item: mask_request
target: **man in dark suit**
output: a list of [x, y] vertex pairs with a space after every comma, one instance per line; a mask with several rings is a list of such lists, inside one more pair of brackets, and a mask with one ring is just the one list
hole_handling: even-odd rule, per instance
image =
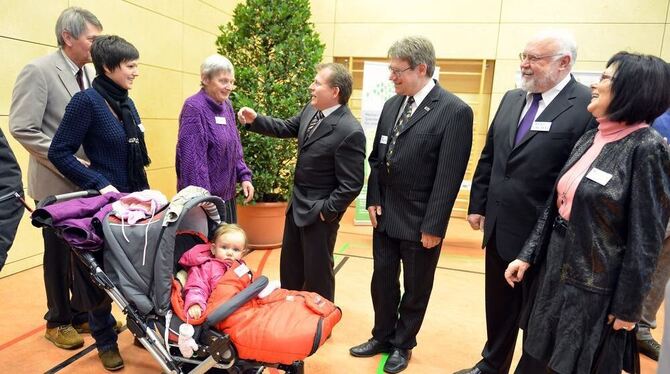
[[576, 57], [576, 44], [572, 36], [556, 31], [548, 31], [537, 35], [530, 40], [521, 54], [521, 89], [510, 90], [504, 95], [489, 130], [486, 143], [477, 166], [471, 187], [468, 221], [473, 229], [484, 231], [483, 245], [486, 249], [485, 258], [485, 290], [487, 341], [482, 353], [483, 359], [472, 368], [457, 373], [508, 373], [515, 347], [522, 307], [530, 292], [530, 283], [527, 277], [522, 287], [510, 288], [503, 277], [509, 262], [516, 258], [551, 193], [558, 174], [565, 163], [576, 141], [595, 123], [586, 108], [591, 98], [591, 89], [575, 81], [570, 72]]
[[4, 133], [0, 129], [0, 164], [2, 168], [0, 172], [0, 270], [2, 269], [6, 261], [8, 253], [13, 243], [19, 223], [24, 211], [24, 207], [19, 197], [23, 197], [23, 187], [20, 167], [12, 150], [9, 145]]
[[[367, 205], [373, 227], [373, 247], [374, 269], [371, 286], [372, 299], [375, 313], [375, 321], [371, 340], [350, 349], [351, 356], [368, 357], [383, 352], [391, 353], [383, 369], [390, 373], [398, 373], [406, 368], [428, 305], [443, 237], [467, 166], [472, 140], [473, 113], [470, 107], [454, 95], [444, 90], [432, 78], [435, 67], [435, 54], [432, 42], [422, 37], [407, 37], [394, 43], [388, 51], [390, 76], [397, 94], [385, 103], [379, 120], [372, 151], [369, 157], [370, 169], [367, 197]], [[401, 298], [399, 279], [401, 262], [403, 267], [405, 291]]]
[[365, 136], [360, 124], [353, 116], [347, 105], [352, 92], [352, 76], [342, 64], [329, 63], [318, 65], [315, 80], [310, 86], [312, 100], [296, 116], [285, 120], [259, 115], [252, 109], [245, 107], [240, 109], [238, 115], [241, 122], [246, 124], [249, 130], [270, 136], [284, 138], [298, 137], [298, 152], [292, 196], [287, 209], [280, 262], [280, 280], [283, 288], [316, 292], [333, 302], [335, 294], [335, 285], [333, 252], [340, 220], [349, 205], [359, 193], [363, 185], [365, 150]]

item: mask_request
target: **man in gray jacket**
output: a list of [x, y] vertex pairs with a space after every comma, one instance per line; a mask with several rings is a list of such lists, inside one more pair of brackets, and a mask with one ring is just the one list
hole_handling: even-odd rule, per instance
[[[94, 39], [103, 30], [100, 21], [89, 11], [76, 7], [69, 7], [62, 12], [56, 23], [56, 36], [59, 47], [57, 51], [28, 63], [18, 75], [14, 88], [9, 116], [9, 128], [12, 135], [30, 154], [28, 170], [28, 194], [37, 202], [48, 196], [76, 191], [78, 188], [58, 172], [47, 156], [51, 141], [63, 117], [66, 107], [73, 95], [89, 87], [95, 75], [93, 69], [83, 66], [91, 61], [90, 49]], [[75, 349], [83, 346], [83, 340], [78, 332], [93, 331], [94, 337], [113, 328], [116, 323], [110, 313], [94, 311], [88, 316], [84, 313], [73, 310], [70, 304], [71, 273], [69, 247], [50, 229], [43, 229], [44, 255], [43, 261], [48, 310], [45, 316], [47, 327], [45, 337], [60, 348]], [[99, 353], [106, 369], [115, 370], [122, 368], [123, 363], [117, 349]], [[81, 149], [77, 155], [82, 163], [88, 164]]]

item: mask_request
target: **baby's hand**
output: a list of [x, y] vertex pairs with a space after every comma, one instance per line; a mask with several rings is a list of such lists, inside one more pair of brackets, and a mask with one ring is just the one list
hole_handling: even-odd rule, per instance
[[194, 319], [199, 319], [202, 313], [202, 310], [200, 306], [196, 304], [197, 305], [192, 305], [188, 310], [188, 312], [187, 312], [190, 317]]

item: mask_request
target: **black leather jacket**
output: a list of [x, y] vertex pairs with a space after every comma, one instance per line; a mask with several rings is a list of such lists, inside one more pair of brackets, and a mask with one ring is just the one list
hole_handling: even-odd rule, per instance
[[[547, 266], [561, 266], [562, 281], [592, 292], [612, 295], [610, 312], [620, 319], [628, 321], [639, 321], [643, 299], [648, 291], [670, 214], [670, 158], [667, 142], [652, 128], [642, 128], [617, 141], [606, 144], [591, 166], [613, 175], [605, 187], [585, 177], [578, 186], [574, 197], [565, 242], [565, 255], [561, 264], [547, 264]], [[517, 258], [530, 263], [542, 261], [552, 230], [554, 220], [557, 214], [555, 187], [553, 193], [528, 240]], [[576, 144], [567, 163], [559, 175], [559, 179], [592, 145], [597, 130], [593, 130], [584, 134]]]

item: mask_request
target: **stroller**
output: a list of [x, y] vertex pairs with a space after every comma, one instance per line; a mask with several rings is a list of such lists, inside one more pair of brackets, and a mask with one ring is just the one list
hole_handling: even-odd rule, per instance
[[[108, 213], [101, 222], [104, 238], [104, 272], [93, 252], [72, 250], [87, 269], [93, 282], [115, 302], [127, 317], [128, 328], [159, 364], [164, 373], [203, 373], [213, 369], [221, 373], [241, 374], [262, 373], [265, 367], [275, 368], [290, 374], [304, 374], [304, 361], [295, 361], [291, 364], [265, 363], [240, 359], [229, 336], [212, 328], [261, 292], [269, 282], [265, 276], [259, 276], [245, 289], [211, 312], [203, 324], [196, 326], [193, 337], [199, 345], [192, 358], [182, 357], [177, 345], [179, 327], [183, 322], [171, 310], [171, 291], [174, 274], [179, 270], [178, 260], [185, 251], [197, 244], [204, 244], [211, 230], [226, 219], [223, 200], [214, 196], [196, 196], [175, 201], [158, 211], [151, 217], [130, 226]], [[50, 197], [41, 201], [38, 209], [60, 202], [100, 195], [95, 189]], [[37, 226], [49, 225], [47, 221], [33, 214], [33, 224]]]

